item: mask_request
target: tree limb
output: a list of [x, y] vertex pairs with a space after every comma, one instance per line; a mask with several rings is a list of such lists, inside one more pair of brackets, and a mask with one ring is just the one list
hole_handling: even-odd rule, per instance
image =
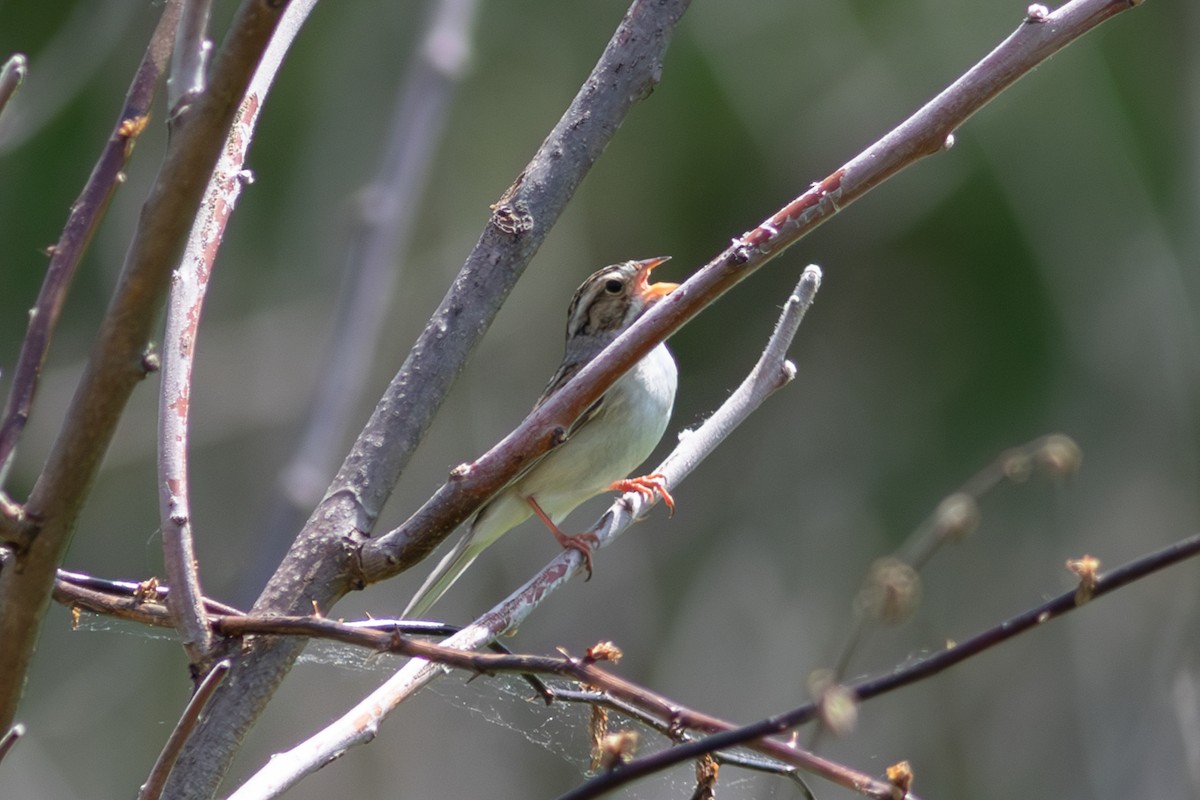
[[146, 355], [151, 332], [164, 299], [170, 274], [234, 114], [266, 44], [286, 3], [272, 4], [245, 0], [235, 17], [231, 31], [216, 60], [209, 88], [176, 123], [160, 172], [149, 193], [120, 278], [59, 435], [24, 509], [33, 526], [29, 547], [14, 557], [21, 563], [0, 575], [0, 672], [0, 729], [12, 724], [42, 619], [48, 605], [57, 569], [130, 394], [152, 366]]
[[[661, 76], [662, 61], [672, 30], [691, 0], [634, 1], [587, 81], [526, 168], [499, 201], [472, 253], [376, 408], [329, 488], [255, 605], [254, 611], [291, 614], [329, 608], [357, 583], [352, 561], [452, 384], [513, 285], [582, 180], [636, 102], [648, 95]], [[233, 677], [218, 692], [174, 773], [192, 775], [189, 783], [171, 786], [173, 798], [206, 798], [212, 796], [241, 739], [267, 703], [304, 645], [300, 641], [259, 639], [248, 650], [233, 654]], [[191, 758], [209, 765], [203, 775], [183, 765]]]
[[511, 434], [475, 461], [455, 469], [446, 483], [402, 525], [365, 545], [361, 557], [361, 582], [369, 583], [392, 577], [425, 557], [484, 501], [510, 481], [524, 465], [547, 451], [562, 438], [560, 434], [625, 371], [716, 299], [848, 205], [891, 176], [952, 143], [952, 132], [1003, 90], [1053, 54], [1110, 17], [1133, 6], [1130, 0], [1073, 0], [1052, 13], [1031, 15], [1001, 44], [954, 83], [885, 136], [733, 243], [622, 334], [561, 390], [531, 413]]

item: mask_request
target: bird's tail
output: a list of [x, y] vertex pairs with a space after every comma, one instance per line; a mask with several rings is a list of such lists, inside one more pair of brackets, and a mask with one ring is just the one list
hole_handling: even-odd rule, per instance
[[403, 618], [421, 618], [429, 609], [450, 587], [470, 565], [487, 545], [479, 546], [472, 541], [471, 530], [449, 551], [416, 593], [402, 614]]

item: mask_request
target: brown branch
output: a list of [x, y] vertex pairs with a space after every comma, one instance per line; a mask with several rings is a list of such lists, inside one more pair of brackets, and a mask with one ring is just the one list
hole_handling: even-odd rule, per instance
[[[816, 293], [821, 273], [814, 265], [806, 269], [786, 304], [762, 354], [742, 384], [696, 431], [689, 432], [656, 471], [668, 485], [675, 486], [767, 397], [790, 381], [795, 370], [786, 359], [786, 351]], [[276, 756], [243, 786], [247, 797], [273, 796], [274, 787], [288, 787], [355, 745], [364, 744], [372, 738], [375, 727], [413, 693], [444, 674], [444, 670], [424, 661], [412, 661], [334, 722], [282, 756]], [[508, 598], [441, 644], [456, 651], [469, 651], [498, 639], [504, 632], [516, 628], [541, 603], [579, 571], [583, 560], [577, 551], [564, 551]], [[617, 499], [589, 533], [595, 537], [598, 549], [609, 545], [655, 502], [630, 491]]]
[[140, 788], [137, 800], [158, 800], [166, 786], [167, 780], [185, 743], [199, 721], [200, 716], [216, 690], [228, 674], [231, 665], [227, 659], [214, 664], [200, 683], [184, 710], [180, 719], [168, 738], [146, 781]]
[[[818, 704], [810, 703], [742, 728], [722, 729], [723, 721], [682, 706], [647, 689], [613, 676], [586, 659], [504, 654], [484, 654], [410, 638], [390, 630], [392, 623], [376, 620], [353, 624], [317, 617], [237, 616], [217, 613], [211, 619], [215, 633], [225, 636], [270, 635], [328, 639], [377, 651], [425, 659], [478, 674], [509, 672], [550, 674], [601, 687], [614, 699], [652, 717], [699, 731], [721, 730], [725, 731], [627, 764], [611, 775], [604, 775], [566, 796], [575, 800], [590, 797], [683, 761], [778, 734], [813, 720], [821, 712]], [[935, 675], [990, 648], [1082, 606], [1076, 589], [1072, 589], [949, 648], [878, 677], [846, 685], [845, 689], [860, 703]], [[1087, 576], [1093, 600], [1200, 554], [1200, 533], [1134, 560], [1103, 575]], [[99, 612], [167, 626], [166, 607], [80, 586], [94, 579], [63, 573], [70, 578], [60, 581], [60, 603], [85, 606]], [[782, 742], [764, 739], [765, 753], [794, 763], [792, 747]], [[131, 607], [140, 603], [143, 610], [130, 614]], [[123, 591], [136, 584], [119, 583]]]
[[[933, 676], [986, 650], [1080, 607], [1076, 590], [1072, 589], [1041, 605], [1028, 610], [947, 649], [907, 665], [880, 677], [849, 684], [844, 687], [857, 701], [862, 702]], [[785, 713], [627, 763], [617, 772], [599, 776], [573, 791], [562, 796], [559, 800], [584, 800], [595, 797], [638, 779], [708, 753], [746, 744], [762, 737], [775, 735], [814, 719], [821, 712], [818, 703], [807, 703]], [[1097, 598], [1187, 559], [1200, 555], [1200, 533], [1136, 559], [1096, 579], [1091, 596]]]
[[[16, 449], [29, 417], [41, 373], [62, 308], [81, 260], [121, 180], [121, 174], [131, 155], [136, 139], [147, 125], [151, 104], [171, 51], [181, 0], [171, 0], [166, 5], [128, 90], [113, 130], [79, 196], [73, 205], [59, 240], [49, 249], [50, 261], [37, 300], [31, 312], [6, 404], [0, 419], [0, 486], [15, 456]], [[19, 65], [19, 74], [24, 75], [24, 63]], [[7, 75], [10, 61], [4, 68]]]
[[477, 460], [455, 469], [447, 483], [400, 527], [368, 543], [361, 556], [361, 582], [369, 583], [392, 577], [422, 559], [487, 498], [504, 486], [523, 466], [552, 447], [571, 423], [620, 375], [725, 292], [881, 182], [928, 155], [941, 151], [952, 141], [952, 132], [1003, 90], [1053, 54], [1113, 15], [1132, 7], [1131, 0], [1073, 0], [1051, 14], [1025, 20], [1012, 35], [943, 92], [870, 147], [740, 238], [634, 324], [558, 393], [535, 410], [512, 433]]
[[[486, 654], [449, 647], [396, 634], [351, 627], [336, 621], [312, 617], [246, 617], [214, 619], [214, 631], [221, 635], [241, 638], [248, 635], [278, 635], [330, 639], [399, 655], [414, 657], [483, 675], [505, 672], [532, 673], [568, 678], [583, 684], [600, 688], [607, 694], [657, 718], [660, 724], [706, 732], [733, 730], [732, 724], [689, 708], [654, 692], [603, 670], [591, 658], [579, 659], [547, 656]], [[747, 744], [767, 755], [870, 796], [888, 800], [892, 797], [891, 786], [844, 766], [780, 742], [768, 741]], [[295, 782], [296, 774], [286, 775], [290, 754], [278, 754], [270, 761], [270, 775], [262, 771], [230, 796], [230, 800], [274, 797]], [[329, 760], [342, 753], [330, 751]]]
[[0, 584], [0, 662], [0, 728], [12, 724], [43, 616], [48, 606], [56, 572], [130, 394], [153, 363], [147, 357], [150, 335], [166, 293], [171, 268], [177, 261], [187, 231], [245, 89], [286, 3], [243, 2], [215, 62], [209, 87], [185, 115], [177, 116], [160, 172], [147, 197], [121, 275], [61, 429], [24, 509], [33, 526], [30, 545], [15, 557], [21, 563], [6, 571]]

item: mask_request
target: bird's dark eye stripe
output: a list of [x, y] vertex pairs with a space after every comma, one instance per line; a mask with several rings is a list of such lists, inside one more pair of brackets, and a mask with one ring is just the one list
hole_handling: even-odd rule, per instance
[[604, 285], [605, 291], [611, 294], [619, 294], [623, 288], [623, 282], [615, 278], [609, 278]]

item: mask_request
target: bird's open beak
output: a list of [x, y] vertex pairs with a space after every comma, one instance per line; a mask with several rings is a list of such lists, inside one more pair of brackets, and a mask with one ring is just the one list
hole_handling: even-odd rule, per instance
[[670, 256], [648, 259], [637, 262], [640, 268], [636, 277], [636, 285], [640, 295], [650, 303], [664, 297], [680, 286], [676, 283], [662, 282], [650, 284], [649, 279], [650, 271], [669, 260]]

